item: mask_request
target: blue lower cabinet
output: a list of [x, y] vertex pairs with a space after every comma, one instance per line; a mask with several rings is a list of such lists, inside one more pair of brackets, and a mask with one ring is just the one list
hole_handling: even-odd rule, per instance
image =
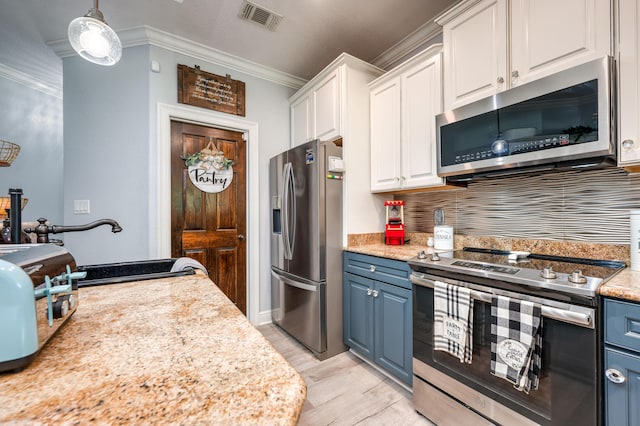
[[627, 353], [627, 352], [606, 347], [605, 352], [605, 387], [606, 409], [606, 424], [609, 426], [623, 426], [640, 425], [640, 354]]
[[344, 336], [345, 344], [358, 351], [358, 353], [373, 361], [374, 342], [374, 324], [372, 320], [374, 300], [371, 296], [374, 281], [369, 279], [345, 272], [343, 280], [343, 316]]
[[605, 342], [604, 361], [605, 418], [607, 426], [633, 426], [640, 425], [640, 304], [636, 303], [605, 298], [604, 303]]
[[[346, 268], [343, 277], [343, 308], [344, 338], [345, 344], [353, 350], [408, 386], [412, 386], [412, 297], [411, 286], [407, 278], [403, 279], [398, 275], [408, 274], [410, 270], [406, 262], [398, 261], [360, 254], [344, 252], [344, 265], [364, 265], [362, 275], [351, 273], [354, 269]], [[389, 271], [397, 271], [390, 283], [381, 280], [388, 276]]]

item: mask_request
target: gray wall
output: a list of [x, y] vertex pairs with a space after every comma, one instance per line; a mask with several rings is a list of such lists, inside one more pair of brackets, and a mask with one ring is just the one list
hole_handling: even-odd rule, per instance
[[[103, 226], [86, 232], [64, 233], [65, 246], [73, 253], [78, 265], [147, 259], [149, 251], [147, 224], [149, 213], [148, 203], [150, 162], [148, 154], [149, 126], [149, 100], [148, 46], [124, 49], [122, 59], [112, 67], [97, 66], [77, 56], [65, 58], [63, 62], [64, 98], [64, 225], [79, 225], [103, 218], [116, 219], [124, 229], [121, 233], [113, 234], [110, 227]], [[74, 200], [90, 200], [90, 214], [73, 214]]]
[[[148, 178], [154, 165], [149, 157], [150, 144], [157, 143], [157, 103], [177, 104], [177, 63], [192, 66], [196, 63], [205, 71], [223, 75], [229, 73], [234, 79], [246, 82], [246, 119], [259, 124], [259, 149], [260, 205], [249, 207], [260, 209], [260, 312], [270, 309], [269, 288], [269, 229], [268, 178], [268, 158], [289, 147], [289, 113], [288, 98], [294, 93], [292, 89], [157, 47], [145, 46], [125, 49], [121, 61], [113, 67], [99, 67], [76, 57], [64, 58], [64, 126], [65, 130], [64, 225], [78, 225], [102, 218], [112, 218], [118, 221], [124, 229], [120, 234], [112, 234], [107, 226], [85, 232], [64, 234], [65, 245], [75, 256], [79, 264], [86, 264], [147, 259], [154, 252], [148, 231], [148, 220], [152, 214], [149, 194], [156, 192], [156, 186]], [[73, 200], [90, 200], [91, 211], [89, 215], [73, 215]], [[151, 73], [150, 60], [159, 61], [161, 73]]]
[[8, 140], [21, 146], [21, 150], [17, 158], [11, 166], [0, 168], [0, 196], [7, 196], [8, 188], [23, 188], [24, 196], [30, 200], [22, 213], [23, 221], [31, 221], [44, 216], [57, 223], [62, 222], [62, 184], [63, 180], [62, 129], [62, 99], [56, 97], [4, 78], [0, 78], [0, 139]]

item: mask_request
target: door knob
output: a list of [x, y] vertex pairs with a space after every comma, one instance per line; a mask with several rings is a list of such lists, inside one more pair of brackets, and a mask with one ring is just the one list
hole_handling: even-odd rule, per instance
[[243, 234], [239, 234], [238, 237], [239, 240], [245, 240], [245, 236]]

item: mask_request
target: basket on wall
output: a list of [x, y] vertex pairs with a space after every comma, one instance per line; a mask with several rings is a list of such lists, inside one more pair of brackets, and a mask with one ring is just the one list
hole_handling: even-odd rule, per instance
[[14, 143], [0, 139], [0, 167], [6, 167], [10, 166], [17, 157], [20, 151], [20, 146]]

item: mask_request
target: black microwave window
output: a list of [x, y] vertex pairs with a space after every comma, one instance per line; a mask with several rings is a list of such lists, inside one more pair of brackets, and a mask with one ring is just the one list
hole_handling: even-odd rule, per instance
[[466, 119], [442, 126], [440, 130], [441, 165], [446, 166], [546, 149], [557, 148], [568, 145], [584, 143], [598, 140], [598, 81], [594, 79], [586, 82]]

